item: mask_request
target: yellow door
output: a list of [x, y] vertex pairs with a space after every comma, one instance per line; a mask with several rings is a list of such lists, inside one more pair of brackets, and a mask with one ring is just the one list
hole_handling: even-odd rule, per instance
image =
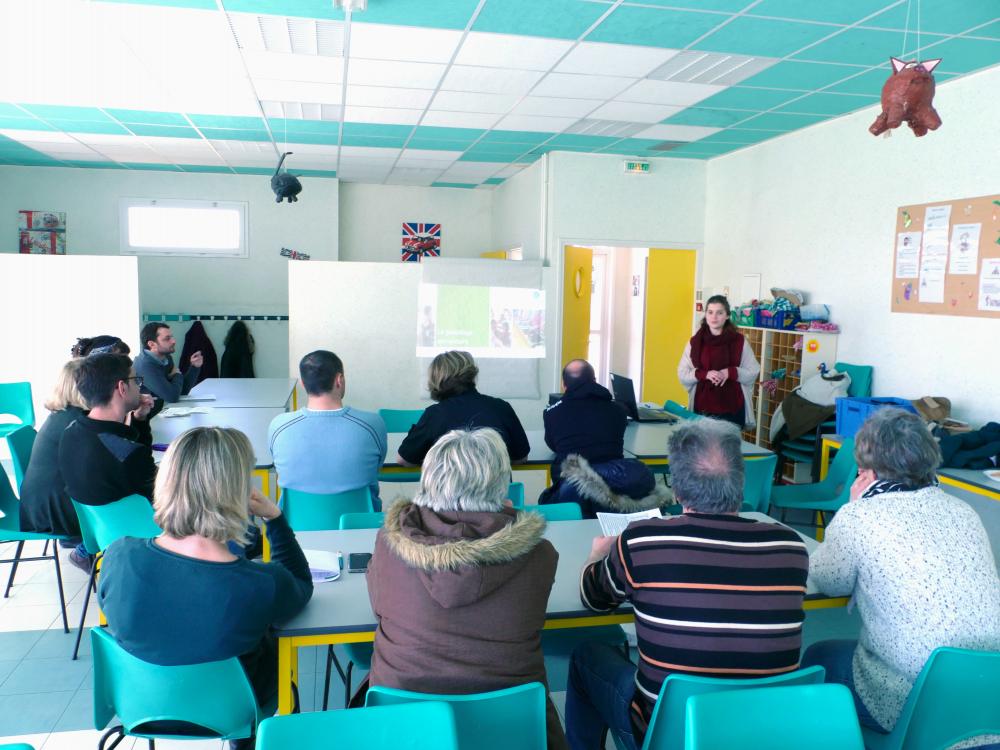
[[565, 246], [564, 267], [562, 333], [561, 366], [573, 359], [586, 359], [588, 355], [589, 343], [592, 264], [592, 249], [583, 247]]
[[687, 405], [687, 392], [677, 377], [678, 362], [691, 335], [694, 304], [696, 257], [695, 250], [651, 249], [647, 263], [647, 271], [641, 400], [661, 405], [667, 400], [673, 400], [683, 405]]
[[507, 259], [507, 250], [500, 250], [496, 251], [481, 252], [480, 257], [484, 258], [499, 259]]

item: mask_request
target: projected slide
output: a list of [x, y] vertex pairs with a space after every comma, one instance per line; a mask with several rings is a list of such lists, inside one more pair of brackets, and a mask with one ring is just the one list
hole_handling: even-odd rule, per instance
[[420, 284], [417, 317], [417, 356], [432, 356], [451, 349], [464, 350], [479, 358], [543, 358], [545, 354], [544, 329], [545, 295], [544, 290], [523, 288]]

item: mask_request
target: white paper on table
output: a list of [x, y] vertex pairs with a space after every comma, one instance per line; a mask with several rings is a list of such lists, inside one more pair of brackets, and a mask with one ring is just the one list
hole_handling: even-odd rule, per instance
[[336, 580], [340, 577], [342, 569], [342, 553], [323, 550], [318, 550], [304, 549], [303, 552], [307, 560], [314, 583], [330, 582]]
[[958, 224], [953, 226], [951, 237], [949, 274], [975, 274], [978, 266], [978, 253], [981, 230], [981, 222], [972, 224]]
[[216, 396], [209, 394], [203, 394], [199, 395], [190, 394], [186, 395], [182, 395], [179, 397], [179, 401], [212, 401], [216, 400]]
[[919, 254], [922, 236], [922, 232], [906, 232], [897, 234], [896, 259], [896, 278], [917, 278], [919, 269]]
[[950, 222], [951, 204], [946, 205], [929, 207], [926, 212], [924, 222], [924, 233], [936, 229], [943, 229], [946, 233]]
[[185, 417], [194, 414], [209, 414], [209, 409], [202, 407], [170, 407], [160, 412], [158, 416], [167, 417]]
[[982, 311], [991, 311], [1000, 312], [1000, 258], [985, 258], [982, 262], [979, 283], [979, 302], [978, 309]]
[[919, 285], [918, 299], [922, 303], [944, 303], [945, 272], [943, 268], [922, 268]]
[[655, 508], [649, 510], [626, 514], [598, 512], [596, 515], [600, 523], [603, 535], [606, 536], [618, 536], [626, 529], [629, 524], [635, 521], [653, 518], [663, 518], [659, 509]]

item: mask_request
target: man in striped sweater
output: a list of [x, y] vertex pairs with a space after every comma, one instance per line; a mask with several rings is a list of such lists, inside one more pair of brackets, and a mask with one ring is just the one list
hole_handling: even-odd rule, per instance
[[574, 750], [603, 749], [605, 729], [610, 729], [625, 748], [641, 747], [662, 682], [670, 673], [726, 678], [763, 677], [794, 671], [798, 666], [808, 563], [806, 548], [796, 533], [786, 527], [739, 517], [744, 477], [739, 431], [735, 426], [711, 418], [687, 422], [672, 432], [668, 444], [674, 493], [684, 510], [682, 516], [635, 522], [619, 537], [598, 537], [581, 577], [581, 599], [589, 609], [605, 613], [630, 600], [635, 611], [639, 656], [638, 669], [613, 647], [598, 643], [584, 643], [573, 653], [566, 703], [567, 736]]

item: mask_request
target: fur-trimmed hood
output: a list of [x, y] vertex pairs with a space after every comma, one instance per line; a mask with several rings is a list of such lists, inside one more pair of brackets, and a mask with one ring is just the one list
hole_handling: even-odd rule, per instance
[[531, 553], [543, 540], [545, 520], [540, 514], [519, 512], [506, 508], [497, 513], [481, 512], [439, 513], [403, 500], [393, 505], [386, 511], [385, 524], [380, 536], [387, 549], [408, 567], [417, 571], [419, 578], [431, 596], [442, 606], [448, 608], [468, 605], [486, 596], [506, 583], [524, 568]]
[[612, 491], [605, 479], [594, 470], [586, 459], [576, 454], [571, 454], [563, 460], [561, 470], [561, 480], [571, 485], [580, 496], [611, 512], [630, 513], [675, 504], [670, 488], [656, 484], [652, 492], [640, 498], [633, 498], [625, 494]]

